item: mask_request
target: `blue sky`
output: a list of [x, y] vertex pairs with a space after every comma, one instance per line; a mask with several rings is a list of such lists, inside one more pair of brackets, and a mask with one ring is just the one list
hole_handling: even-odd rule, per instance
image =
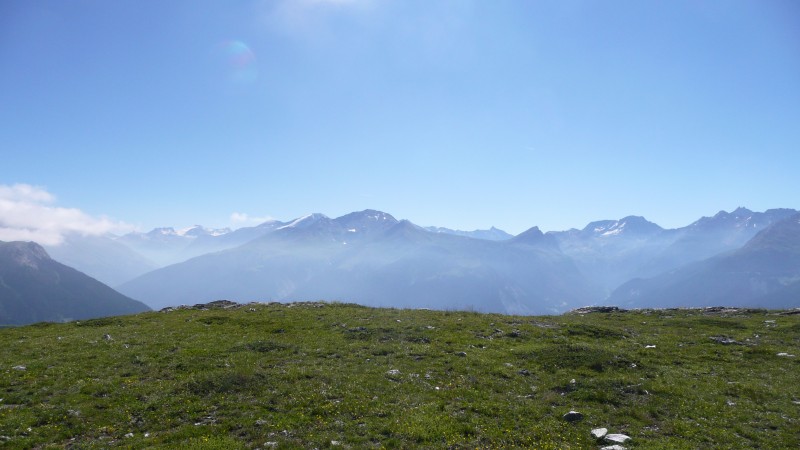
[[[0, 185], [9, 203], [46, 197], [45, 208], [77, 211], [85, 218], [128, 224], [145, 230], [157, 226], [243, 226], [270, 217], [287, 220], [313, 211], [335, 216], [369, 207], [421, 224], [464, 229], [499, 227], [516, 234], [536, 224], [545, 231], [581, 227], [592, 220], [641, 215], [665, 227], [678, 227], [722, 209], [800, 207], [800, 3], [793, 1], [522, 1], [418, 0], [112, 1], [9, 1], [0, 2]], [[14, 185], [31, 186], [42, 195], [25, 197]]]

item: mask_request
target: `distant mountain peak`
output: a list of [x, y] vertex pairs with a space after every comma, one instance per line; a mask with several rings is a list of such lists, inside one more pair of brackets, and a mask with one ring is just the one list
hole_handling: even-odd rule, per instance
[[10, 260], [19, 265], [35, 269], [38, 269], [40, 263], [51, 259], [46, 250], [40, 245], [34, 242], [25, 242], [21, 241], [7, 242], [0, 241], [3, 247], [0, 247]]
[[469, 237], [479, 239], [494, 241], [501, 241], [513, 238], [513, 235], [506, 232], [493, 226], [489, 229], [483, 230], [478, 229], [471, 231], [454, 230], [448, 228], [432, 226], [424, 227], [427, 231], [439, 234], [448, 234]]
[[326, 215], [319, 213], [311, 213], [296, 219], [295, 219], [289, 223], [278, 228], [276, 230], [288, 229], [289, 228], [304, 228], [309, 226], [321, 220], [329, 219]]
[[383, 221], [388, 221], [394, 223], [399, 222], [392, 215], [384, 212], [372, 209], [367, 209], [361, 211], [353, 212], [339, 217], [333, 220], [339, 222], [346, 222], [358, 220], [364, 220], [376, 222]]
[[660, 226], [647, 220], [641, 216], [635, 216], [631, 215], [618, 220], [606, 220], [591, 222], [582, 230], [581, 234], [596, 237], [609, 237], [624, 234], [628, 235], [631, 234], [640, 235], [653, 234], [663, 230]]
[[175, 235], [178, 235], [174, 228], [172, 227], [157, 227], [150, 231], [145, 235], [152, 236]]
[[553, 249], [558, 249], [558, 244], [554, 236], [550, 234], [545, 234], [540, 230], [538, 226], [535, 226], [519, 234], [510, 240], [511, 243], [529, 245], [540, 247], [552, 248]]
[[230, 228], [225, 228], [217, 229], [207, 228], [200, 225], [195, 225], [176, 231], [177, 236], [192, 237], [196, 237], [205, 235], [214, 236], [218, 236], [226, 234], [232, 231]]

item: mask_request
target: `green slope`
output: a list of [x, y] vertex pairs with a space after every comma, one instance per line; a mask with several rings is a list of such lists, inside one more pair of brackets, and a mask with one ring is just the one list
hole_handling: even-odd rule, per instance
[[[626, 448], [798, 448], [800, 444], [800, 357], [778, 356], [781, 352], [800, 356], [800, 316], [759, 310], [675, 310], [578, 314], [541, 317], [416, 310], [375, 309], [343, 304], [308, 303], [304, 304], [254, 304], [221, 309], [183, 309], [62, 324], [44, 324], [0, 330], [0, 447], [13, 448], [509, 448], [593, 449], [603, 446], [589, 435], [598, 426], [633, 437]], [[585, 415], [582, 421], [568, 424], [561, 416], [573, 408]]]

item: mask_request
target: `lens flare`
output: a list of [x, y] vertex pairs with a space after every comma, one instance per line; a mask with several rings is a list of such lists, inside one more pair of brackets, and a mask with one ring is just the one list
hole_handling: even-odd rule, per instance
[[237, 40], [227, 40], [215, 46], [215, 54], [217, 59], [221, 61], [226, 78], [231, 82], [237, 84], [246, 84], [255, 82], [258, 77], [258, 73], [255, 54], [248, 45], [241, 41]]

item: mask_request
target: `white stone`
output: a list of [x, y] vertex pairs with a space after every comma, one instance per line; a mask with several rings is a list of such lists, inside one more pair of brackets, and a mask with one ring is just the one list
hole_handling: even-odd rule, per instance
[[607, 441], [611, 443], [619, 443], [621, 444], [626, 442], [626, 441], [632, 439], [628, 436], [623, 434], [608, 434], [603, 438]]
[[608, 433], [608, 429], [606, 428], [599, 428], [591, 430], [591, 434], [594, 438], [598, 439], [602, 438]]

